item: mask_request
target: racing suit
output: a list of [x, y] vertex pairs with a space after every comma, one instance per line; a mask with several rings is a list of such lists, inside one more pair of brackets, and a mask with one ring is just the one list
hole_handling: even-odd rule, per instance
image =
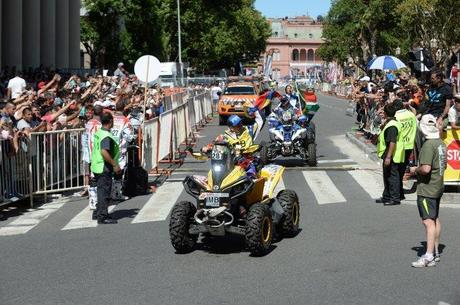
[[301, 108], [300, 103], [299, 97], [296, 94], [292, 93], [293, 94], [288, 94], [290, 105], [294, 108], [300, 109]]
[[85, 165], [85, 173], [90, 176], [89, 183], [88, 193], [89, 197], [89, 206], [90, 210], [96, 210], [97, 200], [97, 191], [96, 180], [93, 174], [89, 171], [93, 146], [93, 142], [94, 134], [101, 128], [101, 124], [99, 120], [93, 118], [88, 121], [85, 125], [85, 131], [82, 135], [81, 140], [82, 144], [83, 156], [82, 158]]
[[127, 152], [129, 143], [133, 140], [134, 134], [133, 129], [131, 125], [130, 120], [121, 113], [114, 113], [113, 118], [113, 126], [111, 130], [113, 136], [120, 148], [120, 152], [119, 165], [122, 172], [120, 175], [115, 175], [113, 180], [111, 197], [115, 200], [123, 199], [122, 188], [122, 184], [123, 172], [126, 166], [127, 162]]
[[238, 165], [245, 169], [248, 176], [255, 178], [257, 175], [257, 171], [256, 164], [257, 160], [251, 154], [246, 152], [253, 144], [253, 139], [249, 130], [245, 125], [242, 131], [239, 135], [235, 133], [230, 130], [226, 130], [222, 136], [224, 141], [226, 141], [235, 148], [237, 145], [241, 146], [241, 156], [237, 159]]

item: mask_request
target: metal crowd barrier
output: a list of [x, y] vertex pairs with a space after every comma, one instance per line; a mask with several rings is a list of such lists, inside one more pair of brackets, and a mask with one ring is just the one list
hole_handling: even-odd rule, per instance
[[28, 150], [30, 143], [29, 139], [25, 137], [21, 137], [19, 140], [19, 148], [16, 153], [11, 140], [0, 140], [0, 206], [6, 204], [29, 197], [30, 187], [29, 183], [30, 177], [30, 169], [28, 165], [30, 160]]
[[[29, 198], [31, 207], [33, 207], [33, 198], [37, 195], [45, 195], [81, 189], [86, 186], [83, 182], [83, 177], [86, 173], [85, 165], [82, 161], [83, 148], [80, 141], [85, 129], [73, 129], [31, 133], [30, 138], [24, 136], [19, 139], [19, 147], [16, 153], [11, 140], [0, 140], [0, 206], [18, 200]], [[143, 167], [149, 171], [157, 169], [159, 162], [166, 158], [173, 159], [181, 144], [186, 143], [191, 143], [194, 137], [193, 133], [198, 127], [203, 125], [212, 113], [211, 103], [212, 102], [210, 90], [203, 90], [199, 93], [195, 91], [177, 93], [170, 97], [171, 105], [176, 106], [166, 111], [156, 118], [146, 121], [142, 131], [141, 156]]]
[[32, 203], [34, 195], [56, 193], [80, 189], [85, 186], [81, 180], [85, 171], [81, 157], [82, 156], [81, 137], [85, 129], [80, 129], [60, 130], [43, 132], [31, 133], [31, 138], [30, 161], [32, 168], [32, 176], [30, 180], [31, 198]]
[[182, 103], [173, 109], [163, 113], [158, 117], [145, 122], [143, 133], [142, 158], [143, 167], [148, 171], [158, 171], [158, 166], [161, 161], [167, 158], [166, 161], [173, 162], [181, 144], [190, 144], [194, 139], [194, 133], [199, 127], [204, 125], [206, 121], [212, 113], [212, 100], [210, 90], [205, 90], [203, 93], [186, 98], [188, 95], [183, 95]]

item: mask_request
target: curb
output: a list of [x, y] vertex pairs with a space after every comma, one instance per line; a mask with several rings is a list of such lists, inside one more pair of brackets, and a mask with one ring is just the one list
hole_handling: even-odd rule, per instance
[[354, 144], [366, 154], [366, 157], [374, 161], [379, 162], [381, 161], [378, 157], [376, 153], [376, 147], [373, 146], [368, 144], [356, 137], [355, 133], [353, 132], [346, 132], [346, 137], [350, 142]]

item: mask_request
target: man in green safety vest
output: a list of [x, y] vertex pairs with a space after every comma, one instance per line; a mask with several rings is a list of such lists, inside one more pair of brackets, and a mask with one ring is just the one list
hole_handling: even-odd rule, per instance
[[97, 196], [96, 215], [98, 224], [113, 224], [118, 222], [109, 216], [108, 211], [108, 206], [111, 195], [112, 181], [113, 174], [119, 174], [121, 171], [119, 164], [120, 151], [118, 143], [111, 134], [111, 129], [113, 126], [113, 117], [111, 113], [103, 113], [101, 116], [101, 121], [102, 127], [94, 135], [93, 147], [91, 159], [91, 170], [96, 177], [97, 189]]
[[404, 200], [405, 198], [403, 190], [403, 178], [407, 168], [409, 162], [410, 156], [414, 149], [414, 145], [417, 132], [417, 120], [415, 114], [405, 108], [403, 103], [401, 99], [396, 99], [393, 103], [396, 109], [395, 117], [397, 121], [401, 124], [401, 137], [404, 143], [404, 161], [401, 165], [399, 169], [400, 179], [400, 200]]
[[385, 125], [378, 138], [377, 151], [378, 156], [383, 159], [383, 170], [384, 190], [381, 198], [376, 200], [377, 203], [383, 203], [385, 206], [396, 205], [400, 204], [400, 178], [399, 169], [404, 160], [404, 143], [401, 136], [401, 124], [395, 120], [396, 107], [392, 104], [387, 104], [384, 108]]

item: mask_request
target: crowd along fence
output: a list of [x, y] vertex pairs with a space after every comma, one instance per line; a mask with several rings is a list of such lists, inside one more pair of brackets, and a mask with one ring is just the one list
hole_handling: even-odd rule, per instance
[[[11, 140], [0, 140], [0, 205], [8, 204], [15, 201], [29, 198], [31, 207], [33, 207], [34, 196], [75, 191], [85, 187], [85, 181], [83, 177], [88, 174], [88, 169], [82, 159], [84, 151], [81, 140], [85, 130], [81, 129], [71, 129], [31, 133], [30, 137], [24, 136], [19, 139], [19, 145], [16, 151]], [[194, 131], [205, 124], [212, 112], [211, 103], [211, 95], [209, 90], [179, 92], [170, 96], [168, 100], [171, 108], [152, 120], [146, 121], [142, 129], [139, 145], [141, 149], [140, 154], [143, 167], [151, 173], [160, 173], [157, 166], [162, 162], [176, 162], [176, 157], [181, 144], [192, 144], [194, 140]]]

